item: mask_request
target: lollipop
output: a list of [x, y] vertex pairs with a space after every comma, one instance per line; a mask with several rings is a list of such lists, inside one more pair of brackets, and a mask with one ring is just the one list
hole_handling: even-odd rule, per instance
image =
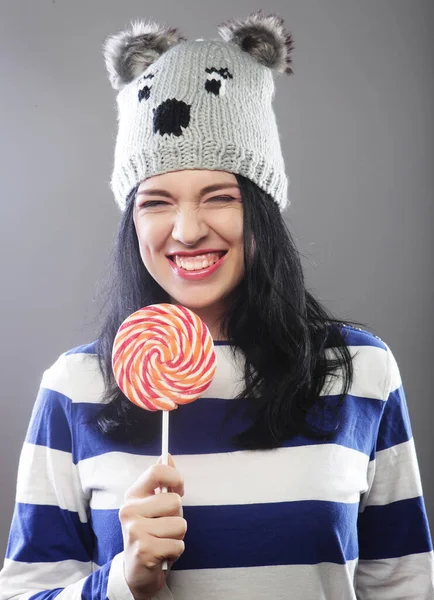
[[[115, 378], [120, 388], [129, 400], [138, 406], [151, 411], [163, 409], [162, 459], [163, 464], [168, 464], [168, 447], [169, 411], [176, 409], [178, 405], [192, 402], [202, 395], [211, 383], [216, 369], [216, 356], [211, 335], [208, 329], [198, 316], [184, 307], [168, 304], [158, 304], [142, 308], [128, 317], [119, 328], [114, 343], [112, 355], [112, 364]], [[167, 563], [163, 562], [163, 569], [167, 569]]]
[[209, 387], [216, 370], [216, 357], [210, 332], [198, 316], [186, 308], [169, 304], [158, 304], [143, 308], [129, 316], [121, 325], [114, 341], [112, 362], [115, 378], [121, 390], [134, 404], [151, 411], [161, 409], [165, 411], [176, 409], [178, 404], [186, 404], [194, 401]]

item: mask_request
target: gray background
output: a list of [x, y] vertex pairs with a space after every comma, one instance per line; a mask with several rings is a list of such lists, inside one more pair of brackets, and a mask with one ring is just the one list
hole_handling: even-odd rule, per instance
[[[434, 3], [430, 0], [268, 0], [262, 8], [280, 14], [295, 37], [294, 76], [277, 79], [276, 107], [291, 186], [292, 206], [286, 214], [303, 258], [308, 285], [336, 315], [361, 321], [389, 344], [398, 360], [407, 394], [430, 519], [434, 522], [434, 477], [431, 467], [434, 450], [432, 376], [433, 291], [434, 99]], [[106, 36], [116, 32], [137, 17], [151, 17], [179, 27], [189, 38], [215, 36], [218, 23], [233, 16], [245, 16], [262, 4], [245, 0], [145, 2], [135, 0], [0, 0], [0, 251], [1, 379], [2, 385], [0, 431], [0, 550], [3, 554], [12, 511], [18, 457], [42, 371], [65, 349], [95, 338], [98, 310], [95, 295], [105, 269], [118, 214], [108, 186], [116, 127], [115, 96], [107, 80], [100, 50]]]

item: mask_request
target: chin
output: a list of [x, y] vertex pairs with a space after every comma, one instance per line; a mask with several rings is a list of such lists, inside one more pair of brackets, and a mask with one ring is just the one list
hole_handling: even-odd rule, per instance
[[171, 297], [171, 302], [181, 305], [193, 311], [204, 311], [209, 310], [221, 305], [223, 302], [223, 298], [199, 298], [197, 294], [188, 295], [180, 295], [177, 297]]
[[198, 310], [205, 310], [209, 309], [213, 307], [215, 303], [213, 302], [209, 303], [192, 300], [190, 301], [187, 299], [173, 299], [173, 303], [174, 302], [183, 306], [193, 311]]

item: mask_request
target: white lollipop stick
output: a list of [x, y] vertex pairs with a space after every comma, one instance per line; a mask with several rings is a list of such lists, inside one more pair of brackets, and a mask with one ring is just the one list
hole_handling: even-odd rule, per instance
[[[168, 458], [169, 454], [168, 450], [169, 434], [169, 411], [163, 410], [162, 413], [163, 418], [162, 423], [162, 465], [168, 465]], [[168, 565], [167, 560], [164, 560], [162, 564], [162, 570], [165, 571], [168, 569]], [[168, 490], [167, 487], [162, 487], [161, 492], [166, 494]]]
[[[162, 414], [163, 414], [162, 427], [162, 465], [168, 465], [168, 458], [169, 454], [168, 450], [169, 442], [169, 411], [163, 409]], [[162, 492], [167, 493], [167, 488], [163, 488]]]

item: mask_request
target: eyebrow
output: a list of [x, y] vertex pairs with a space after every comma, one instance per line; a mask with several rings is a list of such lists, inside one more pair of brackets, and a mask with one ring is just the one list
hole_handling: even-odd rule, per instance
[[[201, 196], [208, 193], [220, 190], [232, 188], [237, 188], [239, 191], [239, 186], [234, 183], [217, 183], [204, 187], [199, 191], [198, 196]], [[160, 196], [170, 198], [174, 198], [167, 190], [161, 189], [151, 189], [147, 190], [137, 191], [137, 196], [141, 195], [152, 196]]]

